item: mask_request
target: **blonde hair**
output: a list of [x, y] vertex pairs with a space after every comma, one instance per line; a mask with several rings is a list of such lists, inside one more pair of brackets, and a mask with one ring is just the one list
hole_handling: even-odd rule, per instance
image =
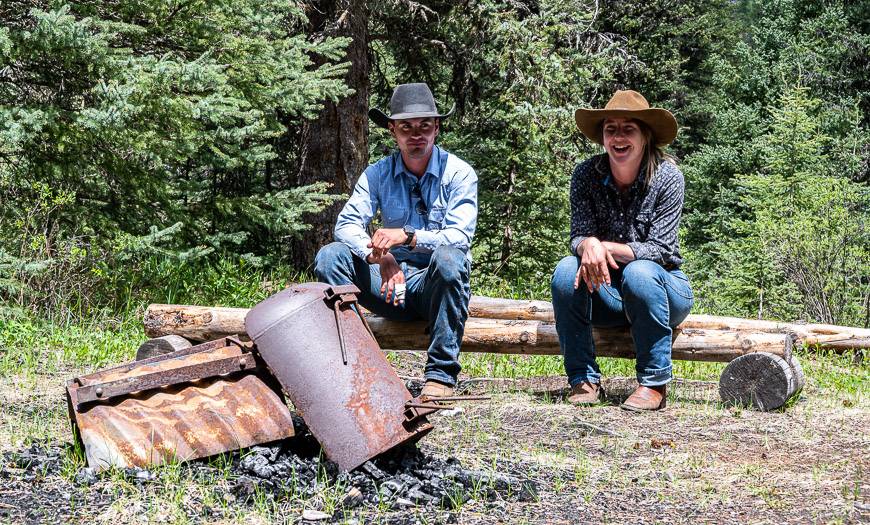
[[657, 144], [655, 135], [650, 127], [640, 120], [631, 119], [638, 125], [645, 140], [644, 153], [643, 162], [645, 166], [646, 177], [645, 186], [650, 186], [659, 168], [663, 162], [668, 161], [676, 164], [676, 159], [672, 156], [665, 152], [663, 147]]

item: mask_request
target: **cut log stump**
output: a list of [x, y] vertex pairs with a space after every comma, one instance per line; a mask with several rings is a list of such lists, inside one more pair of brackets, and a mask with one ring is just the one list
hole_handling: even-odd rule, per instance
[[138, 361], [184, 349], [189, 348], [193, 346], [191, 342], [183, 337], [178, 335], [167, 335], [150, 339], [141, 344], [137, 350], [135, 359]]
[[787, 401], [801, 391], [805, 381], [803, 372], [797, 359], [792, 356], [786, 358], [768, 353], [760, 352], [740, 356], [731, 361], [724, 369], [719, 382], [719, 390], [723, 403], [755, 408], [762, 411], [774, 410], [784, 406]]

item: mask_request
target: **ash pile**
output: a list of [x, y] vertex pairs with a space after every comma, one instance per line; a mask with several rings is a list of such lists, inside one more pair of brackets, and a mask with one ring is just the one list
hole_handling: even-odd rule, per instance
[[337, 465], [310, 453], [318, 447], [309, 433], [297, 430], [297, 436], [273, 445], [253, 447], [233, 464], [233, 471], [237, 476], [232, 488], [236, 496], [244, 498], [253, 496], [255, 488], [266, 489], [276, 494], [294, 493], [313, 498], [323, 489], [323, 473], [332, 485], [344, 488], [345, 493], [340, 504], [344, 510], [362, 506], [387, 507], [395, 510], [417, 507], [457, 508], [472, 498], [489, 500], [534, 501], [537, 497], [537, 485], [523, 476], [464, 468], [458, 459], [452, 457], [444, 459], [427, 455], [414, 444], [402, 445], [366, 462], [352, 471], [340, 471]]
[[291, 493], [314, 499], [323, 489], [324, 482], [341, 489], [343, 493], [339, 512], [359, 507], [389, 508], [396, 510], [423, 507], [450, 509], [459, 507], [473, 498], [486, 500], [533, 501], [537, 498], [537, 487], [533, 481], [501, 472], [494, 473], [464, 468], [458, 459], [452, 457], [444, 459], [427, 455], [414, 444], [400, 446], [365, 463], [351, 471], [340, 471], [335, 464], [318, 456], [298, 454], [294, 451], [296, 437], [277, 444], [253, 447], [232, 465], [236, 478], [229, 489], [234, 497], [244, 500], [253, 497], [257, 489], [269, 491], [276, 496]]
[[[233, 506], [253, 506], [258, 495], [267, 494], [277, 502], [303, 499], [311, 510], [305, 512], [321, 522], [342, 522], [351, 510], [365, 520], [368, 508], [374, 512], [386, 509], [398, 512], [388, 523], [414, 523], [403, 519], [414, 509], [432, 509], [439, 517], [439, 522], [451, 522], [451, 511], [474, 499], [480, 501], [534, 501], [537, 497], [537, 485], [520, 474], [495, 473], [464, 468], [458, 459], [434, 457], [426, 454], [415, 445], [398, 447], [365, 463], [353, 471], [342, 472], [335, 463], [323, 458], [318, 444], [306, 430], [300, 418], [296, 436], [280, 442], [231, 453], [229, 468], [217, 467], [204, 460], [187, 463], [182, 468], [192, 479], [207, 480], [226, 479], [222, 487], [223, 499]], [[98, 472], [88, 467], [81, 468], [70, 480], [63, 472], [65, 458], [73, 453], [69, 444], [38, 442], [20, 450], [0, 453], [0, 477], [4, 484], [4, 492], [0, 499], [0, 519], [30, 523], [60, 523], [90, 519], [109, 507], [116, 496], [110, 485], [120, 477], [137, 490], [147, 490], [150, 485], [165, 483], [163, 469], [134, 467]], [[231, 516], [221, 507], [207, 507], [194, 499], [184, 509], [192, 522]], [[332, 514], [321, 511], [324, 491], [337, 491], [342, 495]]]

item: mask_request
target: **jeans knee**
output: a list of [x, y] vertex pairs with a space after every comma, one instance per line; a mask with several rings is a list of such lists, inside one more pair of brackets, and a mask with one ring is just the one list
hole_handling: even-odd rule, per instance
[[332, 269], [343, 261], [348, 260], [352, 257], [352, 253], [349, 247], [345, 244], [341, 242], [332, 242], [319, 250], [315, 258], [314, 273], [319, 280], [325, 279]]
[[658, 264], [652, 261], [646, 260], [636, 260], [627, 264], [623, 270], [622, 275], [622, 288], [623, 294], [626, 299], [634, 298], [644, 301], [655, 300], [660, 297], [664, 297], [666, 293], [661, 281], [661, 276], [664, 269]]
[[551, 292], [554, 300], [558, 297], [570, 297], [575, 293], [574, 284], [575, 279], [579, 266], [579, 262], [576, 256], [565, 256], [557, 265], [553, 273], [551, 281]]
[[450, 246], [442, 246], [435, 249], [432, 255], [430, 263], [434, 271], [442, 281], [451, 284], [462, 284], [467, 280], [468, 274], [466, 260], [466, 254], [460, 249]]

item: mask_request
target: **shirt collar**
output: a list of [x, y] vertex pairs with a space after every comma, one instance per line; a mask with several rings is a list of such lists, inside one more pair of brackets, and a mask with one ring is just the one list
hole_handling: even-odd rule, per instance
[[[433, 147], [431, 155], [424, 174], [421, 179], [429, 175], [437, 176], [441, 171], [441, 149], [436, 145]], [[394, 154], [396, 159], [394, 165], [393, 176], [398, 177], [405, 173], [405, 168], [402, 157], [401, 152], [397, 151]], [[409, 176], [415, 176], [409, 172], [408, 172]]]

